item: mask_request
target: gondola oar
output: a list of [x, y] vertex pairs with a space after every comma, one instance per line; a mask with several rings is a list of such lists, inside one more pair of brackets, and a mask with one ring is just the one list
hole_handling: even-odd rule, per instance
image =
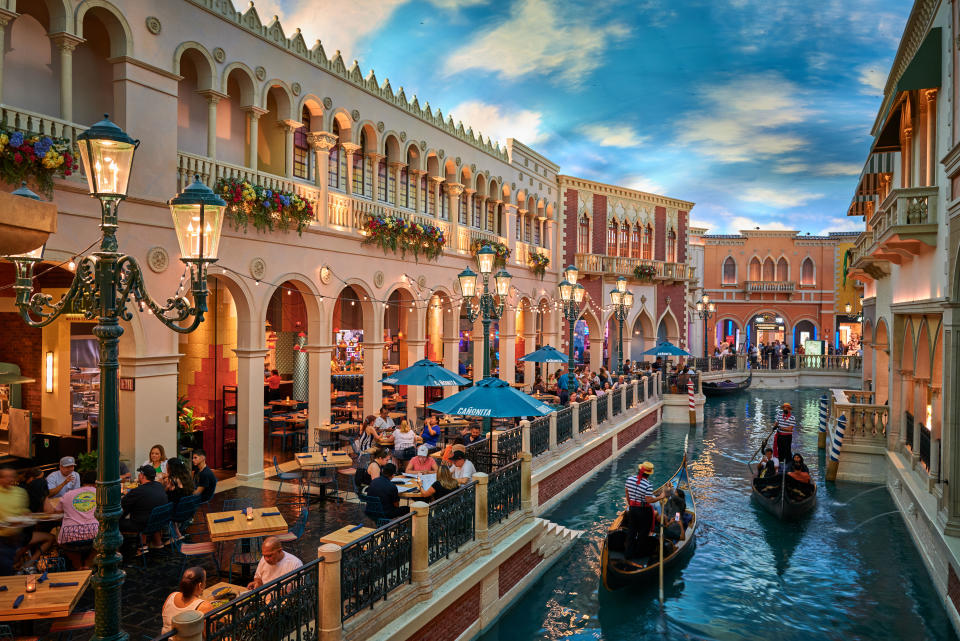
[[751, 471], [753, 471], [750, 465], [757, 455], [764, 450], [767, 446], [770, 438], [773, 436], [777, 429], [776, 424], [773, 429], [764, 439], [760, 446], [751, 456], [745, 464]]
[[660, 525], [659, 548], [659, 599], [662, 606], [664, 602], [664, 565], [663, 561], [664, 543], [664, 521], [665, 499], [660, 499]]

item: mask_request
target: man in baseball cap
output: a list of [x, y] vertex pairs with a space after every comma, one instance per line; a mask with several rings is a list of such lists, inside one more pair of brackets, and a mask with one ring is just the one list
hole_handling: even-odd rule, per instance
[[61, 458], [58, 469], [51, 473], [46, 480], [50, 498], [62, 497], [67, 492], [76, 489], [80, 487], [80, 482], [79, 475], [75, 473], [76, 462], [74, 458], [70, 456], [66, 456]]

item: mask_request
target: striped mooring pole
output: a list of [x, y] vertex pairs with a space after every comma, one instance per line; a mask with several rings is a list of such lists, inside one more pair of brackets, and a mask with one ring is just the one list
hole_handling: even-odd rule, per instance
[[846, 416], [842, 414], [838, 417], [834, 437], [831, 443], [827, 468], [826, 480], [831, 481], [835, 481], [837, 476], [839, 463], [839, 456], [843, 441], [847, 421]]
[[818, 449], [824, 449], [826, 445], [827, 428], [829, 405], [828, 396], [825, 394], [820, 397], [819, 410], [819, 422], [818, 445]]
[[696, 415], [695, 398], [693, 382], [688, 379], [687, 384], [687, 388], [689, 407], [689, 419], [691, 427], [696, 425]]

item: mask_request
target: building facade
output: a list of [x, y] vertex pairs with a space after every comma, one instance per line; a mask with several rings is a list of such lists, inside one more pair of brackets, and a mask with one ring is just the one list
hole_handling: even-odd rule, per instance
[[[509, 381], [518, 377], [516, 358], [542, 344], [561, 345], [556, 287], [566, 251], [559, 167], [516, 139], [501, 146], [418, 97], [328, 53], [320, 42], [307, 46], [298, 29], [289, 34], [276, 19], [264, 24], [253, 5], [238, 12], [230, 0], [174, 0], [156, 4], [128, 0], [0, 0], [4, 53], [0, 66], [0, 110], [4, 132], [46, 133], [70, 142], [105, 112], [141, 143], [133, 168], [129, 196], [120, 209], [119, 246], [142, 262], [149, 291], [158, 300], [177, 293], [183, 272], [166, 202], [196, 177], [221, 192], [244, 217], [225, 224], [219, 262], [211, 269], [208, 319], [192, 335], [176, 336], [147, 312], [135, 312], [121, 340], [121, 450], [127, 460], [141, 461], [155, 442], [172, 452], [177, 448], [178, 396], [203, 416], [202, 443], [215, 466], [235, 468], [240, 479], [261, 476], [272, 442], [261, 403], [265, 369], [276, 369], [291, 383], [281, 391], [309, 404], [309, 433], [330, 418], [332, 392], [358, 390], [365, 411], [381, 406], [383, 373], [427, 356], [456, 371], [481, 360], [480, 323], [469, 324], [456, 278], [483, 243], [499, 247], [514, 283], [502, 317], [492, 330], [495, 372]], [[2, 342], [0, 357], [49, 387], [25, 385], [24, 402], [42, 431], [95, 442], [98, 384], [91, 322], [68, 316], [43, 329], [30, 330], [17, 318], [11, 289], [0, 290], [0, 329], [22, 340]], [[55, 181], [52, 197], [59, 210], [59, 228], [47, 244], [47, 270], [35, 287], [56, 297], [70, 285], [72, 263], [98, 235], [98, 209], [79, 173]], [[665, 274], [684, 262], [685, 214], [693, 204], [643, 194], [659, 202], [649, 221], [659, 240], [648, 261]], [[376, 219], [401, 221], [441, 231], [446, 242], [435, 260], [382, 248], [368, 223]], [[310, 206], [301, 229], [283, 229], [280, 214], [264, 215], [257, 202], [297, 196]], [[662, 279], [646, 293], [649, 331], [671, 304], [670, 283]], [[422, 389], [407, 389], [410, 411], [424, 402]], [[12, 265], [0, 265], [2, 282], [13, 282]], [[608, 313], [597, 309], [590, 322], [606, 323]], [[533, 377], [532, 363], [518, 375]], [[678, 321], [668, 335], [682, 336]], [[599, 231], [607, 225], [604, 205]]]

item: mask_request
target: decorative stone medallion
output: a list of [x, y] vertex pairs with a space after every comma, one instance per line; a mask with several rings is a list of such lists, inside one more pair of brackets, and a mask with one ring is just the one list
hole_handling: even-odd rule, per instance
[[426, 287], [426, 279], [424, 275], [419, 275], [416, 282], [421, 289], [425, 289]]
[[376, 288], [382, 288], [384, 280], [384, 275], [382, 271], [375, 272], [373, 281]]
[[407, 137], [407, 135], [405, 131], [401, 131], [403, 132], [400, 132], [400, 138], [401, 142], [405, 142]]
[[162, 27], [160, 22], [158, 18], [154, 16], [148, 16], [145, 21], [146, 27], [149, 32], [155, 35], [159, 34]]
[[455, 158], [455, 162], [457, 166], [460, 166], [462, 163], [461, 156], [460, 158], [459, 156]]
[[438, 157], [442, 160], [445, 156], [445, 151], [442, 149], [440, 149], [437, 153]]
[[377, 131], [382, 133], [385, 129], [385, 125], [383, 121], [378, 121], [376, 127], [377, 127]]
[[261, 280], [265, 274], [266, 266], [264, 259], [258, 257], [253, 259], [252, 259], [249, 265], [249, 271], [251, 276], [257, 280]]
[[213, 51], [213, 56], [216, 62], [221, 63], [225, 62], [225, 53], [224, 49], [220, 47], [216, 47]]
[[328, 109], [332, 108], [333, 102], [331, 98], [326, 96], [323, 100], [323, 104], [326, 109]]
[[474, 163], [473, 162], [470, 166], [471, 172], [475, 173], [476, 171], [476, 164]]
[[156, 246], [151, 248], [147, 252], [147, 262], [150, 269], [156, 273], [162, 273], [169, 267], [169, 257], [167, 251], [162, 247]]
[[359, 110], [355, 109], [351, 111], [351, 115], [352, 119], [356, 122], [360, 120], [360, 114]]
[[420, 147], [422, 151], [425, 151], [427, 147], [427, 144], [425, 140], [421, 140], [419, 144]]
[[294, 82], [291, 87], [292, 92], [295, 96], [299, 96], [302, 90], [302, 85], [298, 82]]
[[331, 281], [332, 277], [330, 269], [326, 266], [322, 266], [320, 270], [320, 278], [321, 282], [325, 285], [329, 285]]
[[266, 71], [263, 66], [259, 66], [255, 68], [255, 75], [258, 80], [264, 80], [266, 75]]

